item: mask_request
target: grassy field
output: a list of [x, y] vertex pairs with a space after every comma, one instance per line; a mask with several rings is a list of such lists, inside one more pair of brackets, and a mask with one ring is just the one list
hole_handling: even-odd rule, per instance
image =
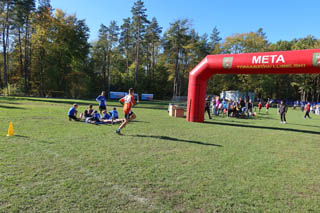
[[[137, 115], [137, 121], [129, 124], [121, 136], [114, 134], [118, 125], [93, 125], [77, 122], [69, 122], [66, 115], [71, 104], [77, 101], [81, 112], [90, 103], [97, 104], [93, 101], [60, 99], [16, 98], [0, 97], [0, 212], [311, 212], [320, 212], [320, 117], [313, 115], [311, 120], [304, 120], [302, 112], [289, 109], [287, 117], [288, 124], [280, 124], [279, 117], [274, 109], [268, 114], [260, 113], [256, 119], [240, 119], [217, 117], [204, 123], [189, 123], [182, 119], [168, 117], [167, 102], [142, 103], [133, 110]], [[16, 137], [5, 137], [10, 120], [14, 125]], [[112, 102], [110, 105], [120, 107], [119, 103]]]

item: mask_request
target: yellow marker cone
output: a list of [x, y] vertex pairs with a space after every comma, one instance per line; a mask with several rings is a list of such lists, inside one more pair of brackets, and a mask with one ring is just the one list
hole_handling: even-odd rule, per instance
[[14, 136], [14, 131], [13, 124], [14, 123], [10, 122], [8, 130], [8, 132], [7, 136]]

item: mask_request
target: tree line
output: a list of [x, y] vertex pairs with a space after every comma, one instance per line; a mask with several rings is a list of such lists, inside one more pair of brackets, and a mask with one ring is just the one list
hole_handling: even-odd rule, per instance
[[[154, 93], [157, 99], [167, 99], [173, 96], [187, 96], [188, 76], [190, 71], [208, 54], [242, 53], [256, 52], [320, 48], [320, 40], [313, 36], [287, 41], [269, 42], [263, 29], [222, 38], [218, 29], [214, 27], [210, 33], [201, 35], [194, 29], [190, 20], [184, 19], [173, 21], [167, 29], [163, 29], [159, 24], [156, 17], [151, 18], [146, 15], [147, 9], [142, 0], [136, 0], [131, 9], [131, 17], [124, 18], [120, 24], [115, 21], [101, 24], [98, 37], [95, 41], [89, 42], [89, 29], [84, 20], [80, 20], [74, 15], [67, 14], [59, 9], [53, 10], [49, 0], [38, 0], [37, 5], [35, 0], [1, 0], [0, 5], [0, 39], [1, 43], [0, 72], [0, 92], [4, 94], [19, 95], [27, 95], [47, 97], [63, 97], [86, 98], [93, 97], [102, 90], [109, 91], [125, 91], [130, 87], [135, 87], [137, 92]], [[218, 94], [223, 90], [254, 91], [260, 98], [284, 98], [292, 100], [299, 99], [313, 101], [320, 101], [320, 75], [215, 75], [208, 83], [208, 94]]]

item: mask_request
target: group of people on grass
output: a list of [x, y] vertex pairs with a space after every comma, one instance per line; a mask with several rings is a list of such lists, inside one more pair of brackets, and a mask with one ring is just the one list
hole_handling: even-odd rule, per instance
[[[237, 101], [221, 99], [218, 96], [211, 99], [209, 95], [206, 99], [205, 110], [205, 114], [207, 111], [209, 119], [213, 119], [211, 115], [219, 116], [221, 114], [230, 117], [245, 118], [257, 115], [253, 111], [253, 102], [249, 98], [245, 99], [241, 98]], [[284, 124], [286, 123], [286, 116], [288, 109], [288, 105], [284, 101], [280, 101], [280, 104], [277, 104], [277, 111], [280, 116], [281, 123]], [[306, 103], [301, 110], [305, 112], [304, 119], [309, 118], [311, 119], [310, 114], [312, 107], [310, 103]], [[271, 106], [272, 100], [268, 99], [265, 103], [265, 108], [267, 114]], [[257, 106], [260, 114], [263, 107], [262, 101], [259, 101]]]
[[[73, 104], [73, 106], [69, 109], [68, 114], [69, 121], [81, 121], [92, 124], [112, 124], [121, 123], [120, 127], [116, 131], [117, 134], [120, 134], [121, 129], [125, 127], [129, 121], [135, 119], [136, 115], [132, 112], [132, 108], [135, 104], [134, 91], [131, 87], [129, 90], [129, 94], [119, 100], [123, 107], [124, 119], [119, 119], [119, 115], [115, 107], [114, 109], [108, 112], [107, 111], [107, 103], [104, 90], [96, 99], [96, 101], [99, 102], [99, 109], [100, 113], [96, 110], [93, 109], [93, 105], [89, 105], [88, 109], [84, 110], [84, 112], [80, 114], [80, 117], [77, 117], [78, 113], [78, 104]], [[138, 101], [139, 103], [139, 98]]]
[[209, 95], [206, 99], [205, 110], [208, 114], [209, 118], [212, 119], [212, 115], [219, 116], [220, 114], [225, 115], [229, 117], [247, 117], [254, 116], [253, 109], [253, 104], [251, 99], [247, 99], [245, 100], [241, 98], [237, 101], [222, 99], [221, 100], [219, 96], [216, 97], [211, 99]]

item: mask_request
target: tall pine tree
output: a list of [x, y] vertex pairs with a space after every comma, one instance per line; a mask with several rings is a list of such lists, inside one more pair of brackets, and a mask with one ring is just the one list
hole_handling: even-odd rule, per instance
[[135, 74], [134, 85], [136, 86], [138, 82], [138, 76], [140, 61], [140, 52], [141, 42], [144, 38], [145, 30], [146, 30], [146, 26], [149, 22], [147, 19], [146, 11], [147, 11], [142, 0], [137, 0], [134, 4], [131, 10], [133, 22], [132, 22], [136, 47], [135, 60]]

